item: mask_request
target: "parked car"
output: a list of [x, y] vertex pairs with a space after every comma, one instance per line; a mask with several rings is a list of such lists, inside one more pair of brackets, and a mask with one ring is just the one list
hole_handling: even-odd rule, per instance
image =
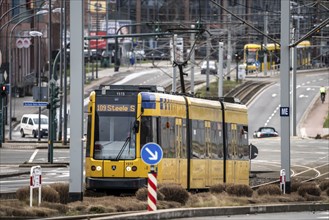
[[[215, 61], [209, 61], [209, 74], [214, 75], [218, 74], [217, 73], [217, 65]], [[206, 74], [207, 68], [207, 61], [203, 61], [201, 68], [201, 74]]]
[[278, 137], [279, 136], [277, 130], [276, 132], [275, 128], [271, 127], [261, 127], [256, 131], [254, 132], [253, 137], [256, 138], [274, 137]]
[[[39, 114], [24, 114], [21, 119], [20, 125], [20, 129], [21, 137], [25, 137], [27, 135], [31, 135], [35, 138], [38, 137], [39, 121]], [[40, 138], [41, 138], [48, 135], [48, 117], [45, 115], [40, 115]]]

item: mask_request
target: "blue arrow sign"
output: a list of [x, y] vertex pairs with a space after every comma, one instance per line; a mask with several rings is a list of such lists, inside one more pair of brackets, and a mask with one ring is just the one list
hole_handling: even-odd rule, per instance
[[141, 151], [141, 155], [142, 159], [146, 164], [150, 165], [154, 165], [158, 164], [161, 160], [163, 156], [163, 152], [161, 147], [158, 144], [154, 143], [148, 143], [144, 145]]
[[48, 105], [48, 102], [36, 102], [24, 101], [23, 106], [28, 107], [44, 107]]

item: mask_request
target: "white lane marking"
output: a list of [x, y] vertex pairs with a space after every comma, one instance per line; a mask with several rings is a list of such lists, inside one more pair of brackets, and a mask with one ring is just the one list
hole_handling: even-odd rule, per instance
[[264, 125], [266, 127], [270, 121], [274, 116], [277, 112], [280, 106], [281, 105], [278, 105], [271, 115], [269, 117]]
[[31, 163], [32, 163], [35, 157], [39, 150], [40, 149], [36, 149], [32, 155], [31, 156], [28, 162]]

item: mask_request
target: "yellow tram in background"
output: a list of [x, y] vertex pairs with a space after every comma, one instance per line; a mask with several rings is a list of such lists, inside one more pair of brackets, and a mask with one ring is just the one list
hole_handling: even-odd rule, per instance
[[246, 106], [240, 104], [195, 98], [182, 95], [172, 95], [161, 92], [156, 86], [110, 85], [103, 86], [91, 93], [88, 108], [88, 119], [86, 157], [85, 169], [86, 173], [86, 188], [101, 191], [124, 190], [135, 190], [147, 185], [147, 175], [150, 170], [150, 166], [144, 163], [141, 158], [141, 148], [147, 143], [154, 142], [161, 146], [163, 153], [163, 159], [155, 167], [158, 173], [158, 183], [174, 183], [179, 184], [189, 190], [194, 189], [204, 189], [218, 183], [230, 183], [249, 184], [249, 177], [250, 167], [248, 137], [248, 119]]
[[[246, 71], [252, 72], [257, 70], [258, 71], [264, 71], [265, 67], [264, 60], [264, 56], [267, 56], [267, 70], [270, 70], [274, 66], [280, 64], [280, 45], [278, 44], [272, 43], [265, 45], [250, 43], [244, 45], [243, 61], [246, 67]], [[305, 69], [310, 67], [311, 63], [311, 45], [310, 41], [306, 40], [297, 45], [297, 69]]]

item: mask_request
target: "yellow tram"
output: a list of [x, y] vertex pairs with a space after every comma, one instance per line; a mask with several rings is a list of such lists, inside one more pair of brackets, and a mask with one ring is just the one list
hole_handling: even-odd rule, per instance
[[154, 142], [160, 145], [163, 151], [163, 158], [159, 164], [154, 167], [158, 173], [158, 183], [176, 183], [188, 189], [204, 189], [219, 183], [230, 183], [249, 184], [249, 177], [250, 167], [248, 137], [247, 133], [248, 127], [247, 109], [245, 105], [196, 98], [179, 95], [166, 94], [158, 91], [157, 86], [144, 86], [110, 85], [91, 92], [88, 108], [88, 120], [86, 158], [86, 185], [88, 189], [107, 191], [116, 190], [135, 190], [147, 185], [147, 175], [150, 170], [150, 166], [144, 163], [141, 158], [141, 149], [146, 143]]

